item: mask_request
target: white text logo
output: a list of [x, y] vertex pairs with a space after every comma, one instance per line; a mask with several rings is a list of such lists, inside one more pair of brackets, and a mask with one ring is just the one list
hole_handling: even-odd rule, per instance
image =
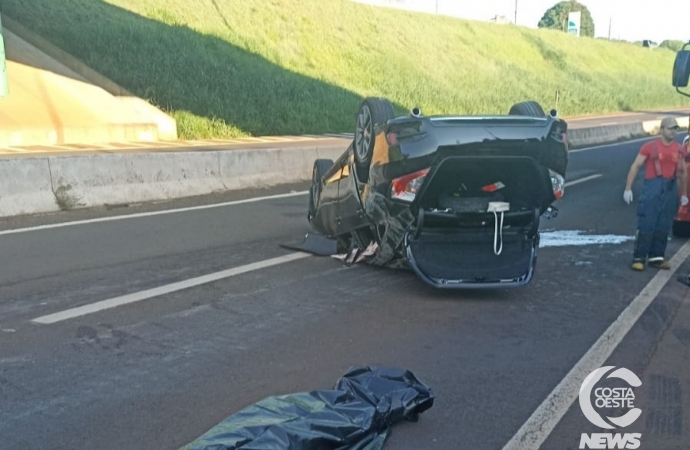
[[[629, 426], [638, 419], [642, 411], [634, 406], [635, 396], [631, 387], [640, 387], [641, 383], [640, 379], [632, 372], [625, 368], [621, 368], [611, 373], [607, 378], [618, 378], [624, 380], [630, 387], [622, 388], [595, 387], [604, 375], [616, 367], [607, 366], [598, 369], [589, 374], [582, 384], [579, 394], [579, 401], [582, 412], [589, 421], [596, 426], [606, 429], [613, 429], [617, 426], [623, 428]], [[582, 434], [579, 449], [637, 449], [640, 445], [641, 434], [637, 433], [614, 434], [610, 433], [595, 433], [591, 435]], [[594, 408], [600, 409], [605, 408], [632, 408], [625, 415], [618, 417], [606, 417], [610, 423], [605, 420]], [[592, 390], [596, 399], [593, 406], [591, 400]]]

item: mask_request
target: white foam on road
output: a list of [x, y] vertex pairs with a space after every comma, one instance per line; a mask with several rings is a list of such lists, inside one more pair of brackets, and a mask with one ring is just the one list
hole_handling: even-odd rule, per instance
[[576, 230], [562, 230], [558, 231], [540, 232], [540, 247], [555, 247], [576, 246], [599, 245], [618, 245], [630, 241], [634, 241], [635, 236], [615, 235], [610, 234], [606, 235], [586, 234], [582, 231]]
[[105, 300], [33, 319], [32, 322], [40, 324], [51, 324], [121, 306], [137, 302], [197, 286], [261, 269], [293, 261], [311, 256], [311, 254], [299, 252], [290, 254], [245, 265], [171, 284], [131, 294]]
[[[543, 444], [571, 406], [578, 397], [580, 388], [588, 374], [604, 365], [610, 356], [675, 273], [677, 269], [690, 255], [690, 241], [684, 244], [671, 260], [672, 270], [663, 270], [658, 272], [640, 293], [610, 326], [538, 407], [508, 443], [504, 446], [502, 450], [537, 450]], [[578, 442], [573, 442], [574, 447]]]

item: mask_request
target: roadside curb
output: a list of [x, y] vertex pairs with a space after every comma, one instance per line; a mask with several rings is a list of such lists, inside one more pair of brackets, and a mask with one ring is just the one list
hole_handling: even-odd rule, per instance
[[[317, 141], [307, 141], [298, 147], [286, 148], [243, 149], [196, 151], [42, 156], [21, 158], [0, 158], [0, 217], [25, 215], [110, 205], [129, 204], [166, 200], [251, 188], [261, 188], [310, 180], [314, 160], [319, 158], [338, 159], [350, 141], [343, 141], [321, 146]], [[658, 135], [660, 119], [635, 123], [615, 124], [586, 128], [579, 128], [569, 131], [569, 143], [571, 149], [608, 144]], [[678, 119], [680, 125], [686, 130], [690, 124], [687, 117]]]

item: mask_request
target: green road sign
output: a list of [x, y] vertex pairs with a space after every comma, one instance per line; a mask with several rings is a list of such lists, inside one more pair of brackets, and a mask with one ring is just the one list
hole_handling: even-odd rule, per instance
[[5, 48], [2, 29], [1, 15], [0, 17], [0, 97], [6, 97], [9, 93], [7, 75], [5, 53]]

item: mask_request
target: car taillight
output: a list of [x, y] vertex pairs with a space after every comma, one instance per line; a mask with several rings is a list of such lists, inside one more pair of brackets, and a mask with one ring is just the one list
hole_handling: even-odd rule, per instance
[[415, 199], [417, 193], [429, 171], [428, 168], [417, 172], [397, 178], [392, 181], [391, 192], [391, 198], [411, 202]]
[[564, 194], [565, 182], [564, 177], [550, 169], [549, 168], [550, 178], [554, 195], [556, 199], [562, 198]]
[[396, 133], [392, 132], [391, 132], [386, 135], [386, 136], [388, 144], [393, 146], [398, 144], [398, 141]]

